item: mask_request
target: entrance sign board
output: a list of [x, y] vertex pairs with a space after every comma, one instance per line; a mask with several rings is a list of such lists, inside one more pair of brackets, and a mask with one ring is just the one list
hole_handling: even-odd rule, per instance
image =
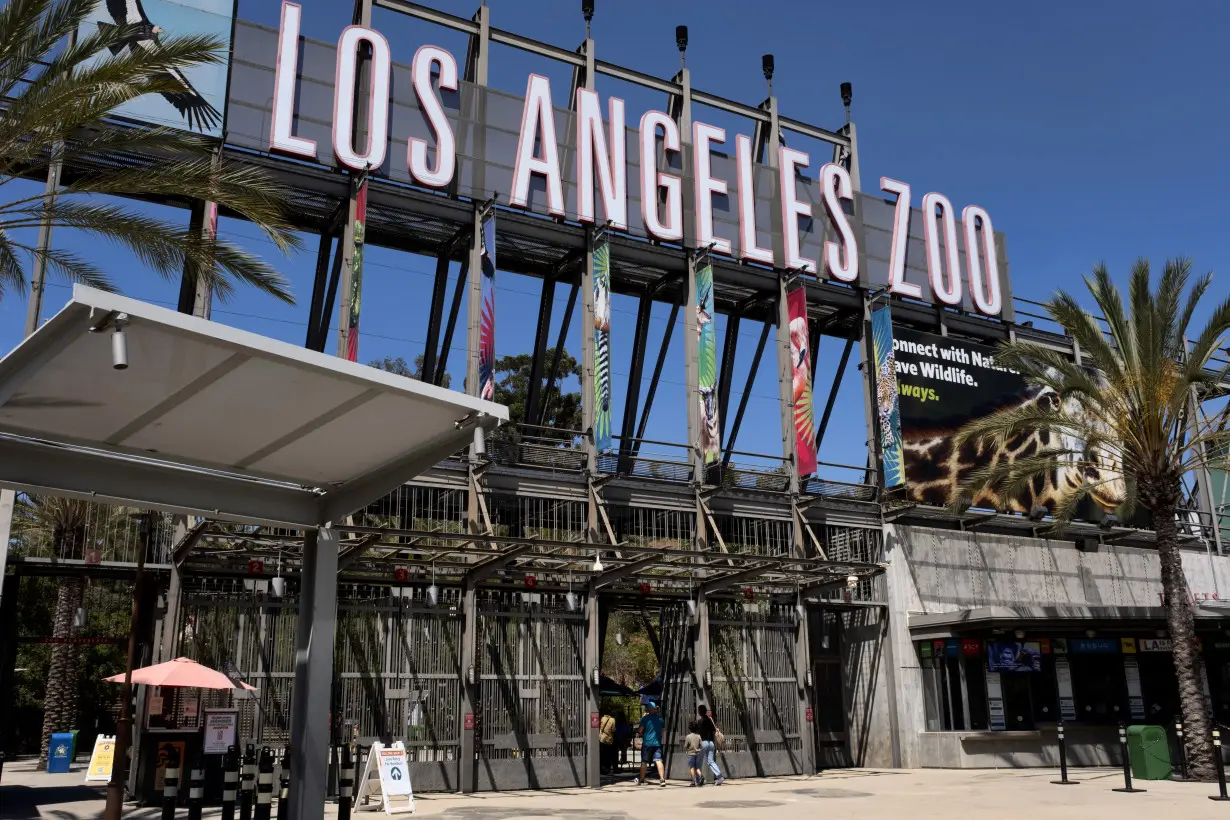
[[210, 709], [205, 711], [204, 722], [203, 753], [208, 755], [213, 754], [225, 754], [231, 746], [238, 746], [236, 741], [238, 718], [238, 710], [218, 710]]
[[[859, 194], [847, 169], [792, 147], [769, 146], [757, 157], [747, 136], [696, 120], [687, 134], [667, 112], [649, 111], [638, 121], [626, 123], [624, 101], [579, 88], [573, 109], [554, 108], [550, 79], [530, 74], [524, 96], [511, 95], [461, 80], [456, 57], [445, 49], [421, 42], [412, 49], [389, 41], [378, 30], [350, 25], [335, 44], [300, 37], [305, 11], [297, 4], [284, 2], [279, 30], [239, 21], [236, 26], [228, 115], [228, 141], [243, 147], [286, 154], [328, 166], [370, 171], [375, 176], [486, 201], [493, 191], [507, 192], [507, 204], [545, 215], [592, 223], [609, 222], [615, 230], [668, 242], [683, 242], [686, 223], [695, 247], [711, 247], [716, 254], [874, 288], [885, 287], [898, 295], [1011, 319], [1007, 258], [986, 210], [976, 205], [959, 206], [937, 191], [917, 198], [923, 209], [914, 208], [909, 185], [885, 177], [881, 182], [884, 194]], [[372, 101], [361, 129], [368, 136], [362, 145], [353, 145], [355, 65], [363, 48], [372, 51]], [[769, 215], [776, 208], [785, 216], [776, 238]], [[695, 196], [684, 196], [684, 176], [693, 179]]]
[[116, 736], [101, 735], [96, 738], [85, 781], [109, 781], [114, 763]]
[[376, 741], [370, 749], [362, 775], [359, 780], [354, 805], [361, 808], [376, 787], [380, 790], [385, 814], [413, 813], [415, 809], [407, 753], [403, 742], [398, 741], [389, 746]]

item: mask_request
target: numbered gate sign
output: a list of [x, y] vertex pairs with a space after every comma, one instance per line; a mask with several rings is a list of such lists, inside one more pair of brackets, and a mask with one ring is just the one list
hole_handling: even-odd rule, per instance
[[238, 745], [236, 739], [238, 719], [238, 710], [206, 710], [204, 723], [203, 752], [208, 755], [225, 754], [230, 746]]

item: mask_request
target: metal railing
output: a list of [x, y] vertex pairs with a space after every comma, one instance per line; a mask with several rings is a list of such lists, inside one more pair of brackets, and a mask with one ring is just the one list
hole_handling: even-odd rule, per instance
[[584, 445], [584, 434], [580, 431], [526, 424], [514, 424], [501, 427], [487, 438], [486, 445], [487, 456], [494, 463], [509, 466], [557, 472], [580, 473], [587, 467], [587, 455]]
[[824, 462], [817, 462], [818, 470], [816, 474], [800, 479], [800, 493], [839, 500], [866, 502], [877, 502], [880, 496], [880, 488], [874, 484], [868, 483], [868, 468], [861, 466]]
[[789, 459], [777, 456], [742, 451], [726, 450], [723, 463], [710, 468], [707, 472], [706, 483], [724, 487], [771, 492], [787, 492], [790, 487], [790, 474]]
[[611, 452], [598, 455], [597, 467], [600, 472], [632, 477], [678, 483], [687, 483], [693, 480], [692, 450], [687, 445], [641, 438], [612, 436], [619, 446]]

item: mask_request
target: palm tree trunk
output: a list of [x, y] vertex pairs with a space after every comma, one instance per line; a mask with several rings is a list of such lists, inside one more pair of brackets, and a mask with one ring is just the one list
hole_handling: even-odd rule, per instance
[[1160, 562], [1167, 620], [1173, 648], [1172, 655], [1177, 680], [1181, 711], [1185, 729], [1185, 748], [1190, 776], [1195, 780], [1211, 781], [1215, 778], [1210, 711], [1201, 678], [1203, 671], [1196, 640], [1195, 626], [1178, 544], [1178, 536], [1174, 504], [1162, 504], [1152, 510]]
[[[67, 642], [52, 645], [50, 663], [43, 702], [44, 714], [40, 748], [39, 768], [45, 767], [48, 758], [50, 737], [53, 732], [72, 730], [77, 719], [79, 700], [79, 670], [80, 648]], [[84, 595], [85, 579], [81, 577], [65, 578], [58, 586], [53, 625], [53, 638], [67, 638], [72, 636], [74, 620], [77, 610], [81, 607]]]

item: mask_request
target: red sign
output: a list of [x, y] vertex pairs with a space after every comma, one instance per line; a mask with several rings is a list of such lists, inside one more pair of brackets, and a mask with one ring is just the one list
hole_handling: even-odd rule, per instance
[[806, 722], [810, 723], [814, 722], [814, 712], [812, 707], [807, 707], [805, 710], [805, 718]]
[[743, 590], [743, 595], [745, 599], [750, 601], [754, 599], [755, 595], [754, 589], [750, 587], [745, 587]]
[[464, 713], [463, 724], [464, 730], [471, 731], [475, 730], [475, 714], [471, 712]]
[[264, 565], [263, 561], [256, 559], [250, 559], [248, 562], [247, 571], [249, 575], [259, 575], [264, 573]]
[[1052, 654], [1052, 648], [1050, 639], [1043, 638], [1039, 640], [1039, 646], [1042, 654]]
[[526, 588], [533, 589], [537, 587], [538, 580], [536, 576], [527, 574], [524, 579], [524, 583]]
[[600, 729], [600, 714], [597, 712], [591, 712], [590, 717], [590, 725], [591, 729]]
[[640, 582], [638, 587], [640, 594], [645, 595], [649, 594], [651, 591], [651, 585], [647, 582]]
[[981, 654], [982, 650], [982, 641], [979, 639], [966, 638], [962, 640], [962, 650], [964, 655], [969, 655], [976, 656]]
[[399, 583], [408, 583], [410, 575], [407, 567], [397, 567], [394, 571], [394, 579]]
[[101, 551], [96, 549], [86, 550], [84, 557], [84, 563], [88, 565], [96, 565], [101, 563]]

